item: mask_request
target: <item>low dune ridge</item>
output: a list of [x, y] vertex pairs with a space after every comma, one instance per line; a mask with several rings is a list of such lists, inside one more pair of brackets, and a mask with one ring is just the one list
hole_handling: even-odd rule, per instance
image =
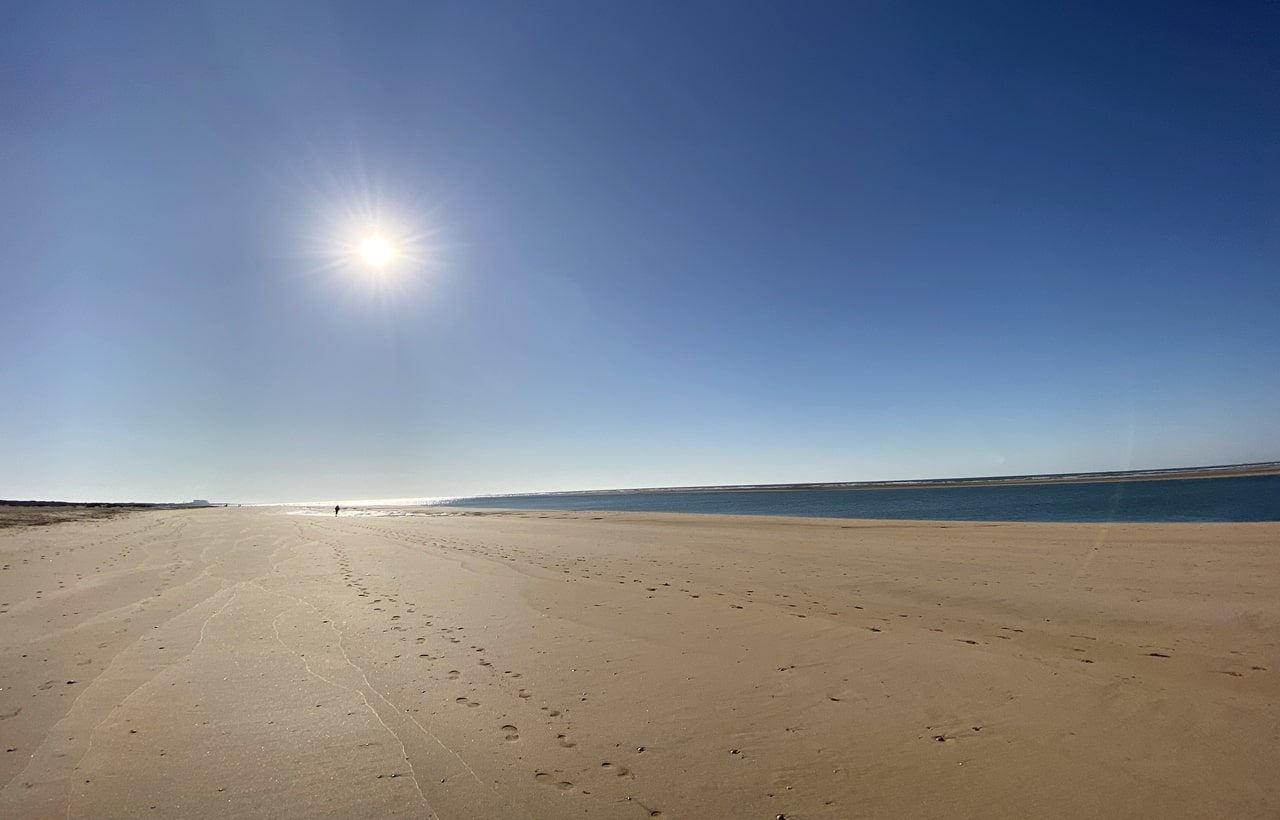
[[0, 528], [39, 526], [114, 517], [153, 508], [157, 505], [141, 504], [91, 503], [87, 504], [34, 501], [10, 501], [0, 500]]
[[1280, 816], [1280, 649], [1280, 524], [1009, 524], [516, 511], [401, 510], [414, 515], [304, 515], [278, 507], [151, 511], [0, 532], [0, 817], [160, 816], [530, 818], [1159, 817]]

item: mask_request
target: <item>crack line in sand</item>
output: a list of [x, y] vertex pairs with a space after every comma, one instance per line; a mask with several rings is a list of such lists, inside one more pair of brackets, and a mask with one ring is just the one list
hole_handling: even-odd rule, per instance
[[[205, 630], [210, 622], [228, 608], [237, 596], [238, 592], [233, 588], [232, 593], [225, 603], [202, 622], [197, 642], [187, 654], [139, 685], [117, 704], [90, 730], [88, 743], [84, 752], [80, 757], [72, 771], [77, 770], [90, 754], [98, 731], [121, 707], [138, 692], [166, 671], [192, 656], [205, 639]], [[70, 820], [75, 796], [75, 781], [69, 785], [66, 817]], [[164, 623], [168, 623], [179, 616], [175, 616]], [[215, 594], [225, 591], [224, 587]]]
[[[111, 668], [123, 653], [130, 650], [151, 633], [144, 632], [117, 652], [110, 664], [81, 691], [72, 702], [64, 716], [46, 732], [45, 737], [33, 753], [26, 766], [12, 777], [0, 790], [0, 794], [6, 791], [35, 764], [36, 759], [43, 748], [59, 725], [70, 717], [71, 713], [79, 699], [92, 689], [94, 684]], [[225, 590], [221, 588], [205, 599], [158, 624], [156, 628], [163, 626], [184, 615]], [[107, 717], [122, 705], [130, 697], [154, 678], [154, 676], [137, 687], [109, 712]], [[105, 718], [91, 731], [96, 731], [107, 718]], [[84, 760], [83, 754], [76, 765]], [[90, 739], [90, 749], [92, 745], [92, 733]]]
[[[440, 816], [434, 809], [426, 797], [416, 773], [416, 769], [400, 736], [385, 722], [377, 711], [370, 703], [361, 689], [343, 686], [314, 671], [304, 655], [288, 645], [280, 636], [278, 625], [279, 620], [290, 611], [291, 606], [280, 612], [272, 622], [272, 627], [276, 640], [287, 652], [298, 656], [309, 673], [320, 680], [338, 689], [358, 694], [367, 708], [384, 728], [400, 745], [403, 758], [410, 768], [410, 775], [416, 789], [430, 816], [439, 820]], [[265, 592], [269, 592], [265, 588], [258, 586]]]
[[[412, 715], [406, 712], [402, 715], [413, 723], [419, 730], [456, 759], [468, 772], [477, 783], [496, 792], [492, 785], [484, 782], [458, 752], [443, 742], [439, 738]], [[386, 706], [398, 715], [402, 714], [398, 708], [388, 700], [372, 685], [363, 669], [351, 660], [343, 644], [344, 633], [335, 626], [331, 620], [325, 618], [329, 621], [327, 625], [338, 635], [338, 648], [347, 664], [358, 672], [366, 685]], [[252, 582], [266, 593], [288, 598], [309, 608], [318, 615], [323, 616], [322, 612], [312, 603], [304, 599], [282, 592], [269, 590], [256, 582]]]
[[[102, 673], [85, 687], [72, 702], [63, 718], [47, 732], [44, 740], [32, 754], [26, 766], [11, 778], [0, 791], [5, 792], [35, 764], [40, 752], [61, 723], [70, 718], [78, 701], [87, 693], [93, 689], [93, 684], [106, 672], [105, 668]], [[89, 740], [85, 750], [70, 771], [75, 772], [91, 752], [97, 731], [109, 720], [111, 716], [139, 691], [169, 667], [138, 685], [114, 706], [106, 714], [89, 732]], [[75, 782], [71, 781], [68, 786], [66, 816], [70, 819], [75, 793]], [[235, 592], [229, 599], [202, 624], [200, 641], [204, 638], [204, 628], [212, 618], [221, 613], [235, 598]], [[162, 626], [191, 611], [190, 607], [163, 622]], [[141, 635], [115, 656], [117, 657], [135, 645], [145, 636]], [[213, 594], [215, 595], [225, 590], [221, 589]], [[200, 645], [198, 641], [192, 651]], [[70, 773], [67, 776], [70, 781]]]
[[1055, 615], [1060, 612], [1067, 599], [1072, 596], [1079, 581], [1088, 571], [1099, 552], [1106, 543], [1112, 526], [1112, 522], [1107, 522], [1091, 548], [1085, 556], [1077, 571], [1059, 600], [1058, 605], [1053, 611]]
[[[456, 751], [442, 742], [436, 735], [428, 730], [412, 715], [407, 712], [403, 714], [407, 718], [425, 734], [430, 737], [442, 748], [451, 753], [479, 784], [487, 786], [496, 793], [496, 789], [490, 784], [485, 783]], [[395, 706], [391, 703], [369, 683], [367, 676], [362, 669], [351, 661], [342, 643], [343, 633], [339, 631], [339, 648], [347, 662], [359, 672], [371, 690], [390, 708], [395, 710]]]

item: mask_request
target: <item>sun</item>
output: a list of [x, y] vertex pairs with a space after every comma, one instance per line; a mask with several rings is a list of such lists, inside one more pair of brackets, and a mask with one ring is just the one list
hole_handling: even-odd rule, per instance
[[391, 261], [394, 255], [394, 249], [386, 239], [376, 234], [371, 234], [363, 239], [359, 248], [360, 257], [367, 265], [377, 268], [381, 268]]
[[312, 170], [315, 179], [306, 183], [306, 201], [299, 202], [314, 214], [305, 245], [298, 249], [298, 256], [310, 262], [308, 273], [322, 275], [338, 287], [384, 304], [407, 301], [410, 297], [431, 287], [443, 271], [444, 229], [436, 223], [438, 208], [423, 190], [400, 190], [401, 183], [389, 183], [360, 169], [353, 173], [317, 164]]

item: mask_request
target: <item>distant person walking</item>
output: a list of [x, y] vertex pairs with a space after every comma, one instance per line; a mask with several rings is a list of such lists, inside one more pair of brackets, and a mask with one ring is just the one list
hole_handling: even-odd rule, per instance
[[334, 512], [335, 516], [338, 516], [340, 508], [338, 505], [335, 505]]

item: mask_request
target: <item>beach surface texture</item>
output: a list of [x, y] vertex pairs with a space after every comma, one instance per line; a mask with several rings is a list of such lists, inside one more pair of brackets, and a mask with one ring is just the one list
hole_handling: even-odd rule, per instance
[[151, 511], [0, 530], [0, 818], [111, 817], [734, 818], [1277, 817], [1280, 809], [1280, 524], [1016, 524], [823, 520], [613, 513], [406, 511], [399, 515], [295, 514], [281, 507]]

